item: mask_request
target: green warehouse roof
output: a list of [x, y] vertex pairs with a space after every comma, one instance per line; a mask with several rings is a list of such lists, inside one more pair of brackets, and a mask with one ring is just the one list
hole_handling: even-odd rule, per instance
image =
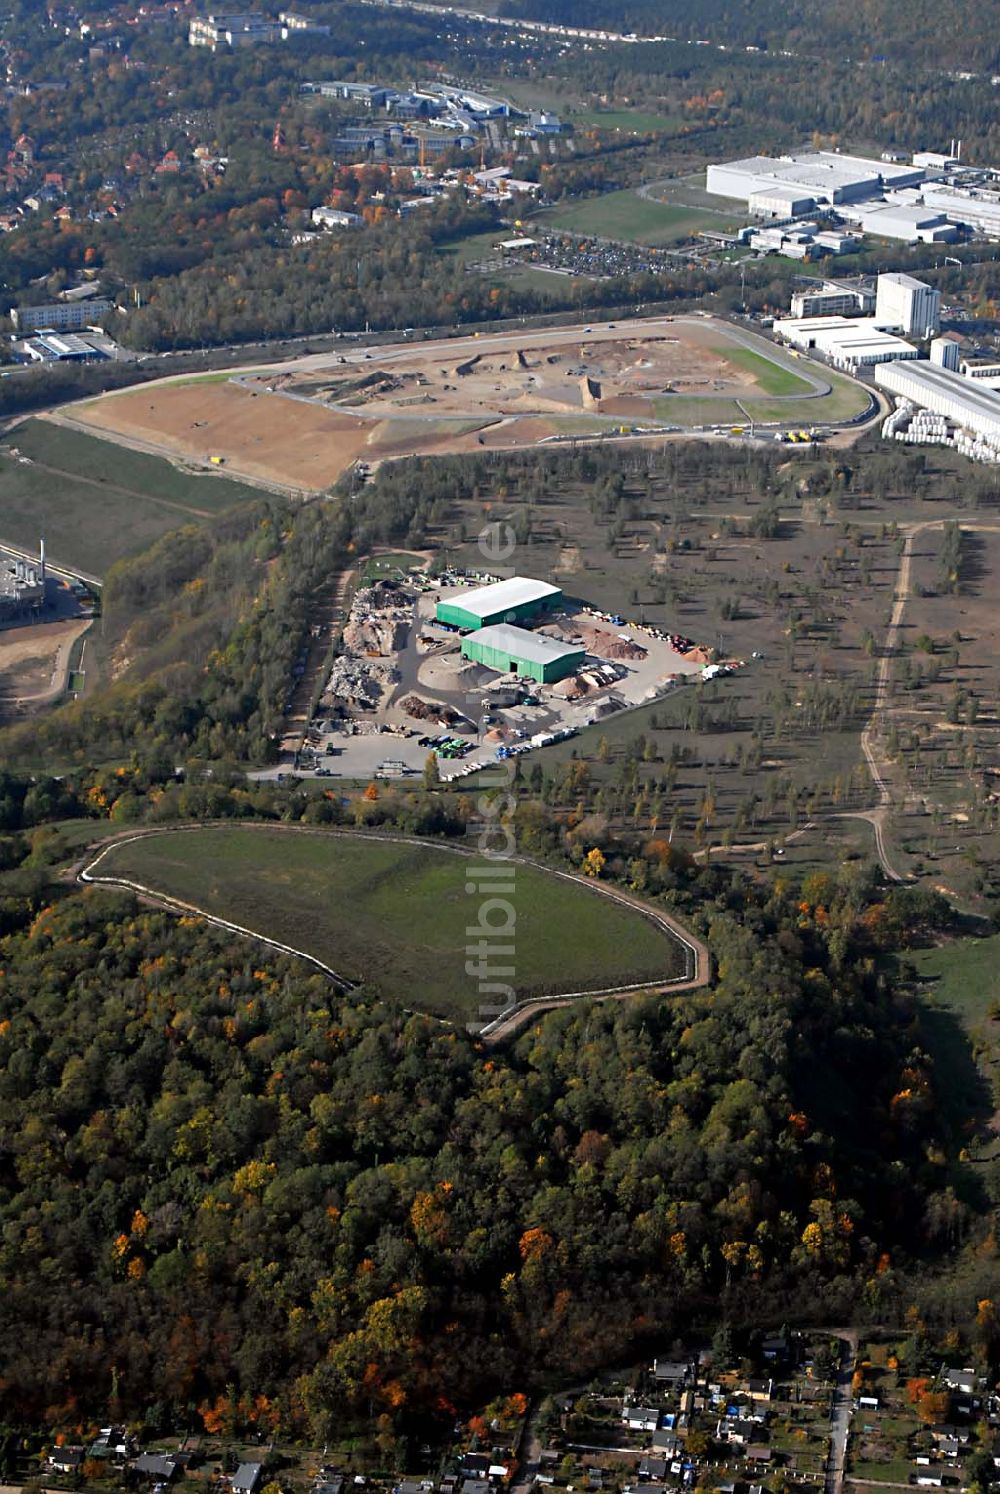
[[569, 656], [580, 657], [584, 653], [580, 647], [560, 642], [545, 635], [506, 624], [497, 624], [480, 629], [463, 641], [463, 652], [466, 645], [479, 648], [492, 649], [523, 661], [540, 665], [550, 665]]
[[487, 617], [533, 603], [542, 603], [561, 596], [560, 589], [550, 584], [522, 577], [513, 577], [482, 587], [457, 591], [441, 598], [441, 603], [461, 608], [472, 616]]

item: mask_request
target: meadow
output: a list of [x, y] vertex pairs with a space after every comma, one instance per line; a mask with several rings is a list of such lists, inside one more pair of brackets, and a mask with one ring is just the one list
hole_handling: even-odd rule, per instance
[[750, 348], [741, 346], [728, 338], [716, 351], [730, 363], [752, 375], [759, 392], [769, 396], [790, 396], [807, 394], [811, 387], [802, 377]]
[[[98, 875], [130, 879], [316, 956], [345, 977], [402, 1004], [448, 1019], [475, 1020], [480, 1000], [476, 977], [466, 972], [466, 946], [473, 937], [482, 895], [465, 890], [471, 858], [442, 846], [337, 833], [288, 833], [265, 827], [229, 826], [147, 836], [114, 845], [99, 863]], [[649, 920], [583, 884], [531, 865], [517, 864], [509, 899], [516, 911], [512, 983], [521, 997], [649, 982], [652, 986], [684, 973], [682, 947]]]
[[676, 244], [707, 228], [723, 231], [735, 226], [735, 222], [717, 211], [664, 203], [645, 197], [630, 189], [622, 189], [590, 197], [573, 200], [544, 213], [532, 221], [587, 235], [640, 244], [652, 248]]
[[143, 551], [164, 534], [184, 524], [204, 522], [233, 507], [261, 498], [259, 489], [221, 477], [188, 473], [163, 460], [40, 419], [30, 419], [9, 432], [0, 446], [0, 540], [32, 549], [43, 535], [52, 560], [101, 578], [114, 561]]

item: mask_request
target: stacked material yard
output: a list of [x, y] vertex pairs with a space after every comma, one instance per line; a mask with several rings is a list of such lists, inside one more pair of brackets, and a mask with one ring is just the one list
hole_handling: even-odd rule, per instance
[[355, 655], [389, 656], [397, 652], [405, 642], [406, 632], [412, 619], [412, 601], [390, 585], [381, 583], [359, 590], [354, 599], [343, 635], [345, 648]]
[[427, 701], [413, 693], [404, 697], [399, 703], [401, 709], [409, 716], [417, 720], [427, 721], [450, 726], [455, 726], [463, 720], [461, 714], [437, 701]]
[[344, 656], [335, 659], [320, 705], [327, 710], [345, 707], [354, 710], [373, 710], [380, 704], [385, 689], [397, 679], [397, 672], [392, 666]]
[[578, 627], [576, 631], [588, 653], [596, 655], [601, 658], [621, 660], [637, 660], [646, 659], [647, 649], [630, 638], [625, 638], [585, 624]]

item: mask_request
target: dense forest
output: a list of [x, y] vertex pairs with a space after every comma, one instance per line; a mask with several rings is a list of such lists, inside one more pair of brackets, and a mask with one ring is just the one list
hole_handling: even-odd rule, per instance
[[[454, 19], [443, 29], [433, 17], [330, 1], [309, 11], [332, 26], [331, 38], [211, 57], [155, 26], [129, 37], [129, 67], [115, 51], [91, 61], [80, 39], [39, 25], [31, 8], [15, 8], [4, 38], [14, 71], [46, 71], [66, 86], [28, 89], [10, 100], [9, 129], [32, 137], [38, 170], [61, 176], [72, 216], [57, 222], [47, 210], [29, 216], [0, 240], [4, 304], [37, 299], [43, 276], [50, 297], [86, 271], [97, 274], [128, 315], [114, 317], [116, 335], [132, 347], [156, 351], [293, 334], [477, 321], [547, 309], [612, 307], [717, 294], [732, 301], [740, 277], [723, 265], [710, 275], [674, 261], [670, 272], [607, 282], [550, 278], [545, 297], [524, 280], [455, 273], [462, 240], [495, 227], [492, 213], [452, 199], [434, 212], [400, 221], [397, 206], [413, 187], [409, 165], [339, 160], [332, 141], [347, 106], [300, 96], [302, 82], [326, 75], [408, 84], [445, 73], [498, 90], [521, 83], [588, 110], [568, 145], [549, 160], [517, 149], [517, 173], [539, 181], [552, 200], [697, 169], [706, 160], [787, 147], [802, 140], [849, 149], [914, 148], [963, 139], [963, 159], [990, 163], [1000, 155], [1000, 128], [990, 79], [942, 70], [938, 42], [921, 57], [917, 30], [905, 29], [914, 55], [890, 52], [877, 65], [859, 62], [864, 48], [825, 48], [830, 18], [791, 56], [742, 50], [739, 13], [720, 10], [717, 24], [734, 32], [730, 51], [672, 43], [572, 48]], [[309, 224], [309, 209], [326, 201], [363, 212], [364, 230], [296, 243]], [[628, 135], [600, 128], [600, 110], [608, 100], [655, 112], [670, 123], [662, 134]], [[750, 271], [751, 296], [771, 278], [767, 266]], [[202, 170], [192, 154], [198, 148], [226, 165]], [[479, 155], [455, 152], [444, 163], [474, 167]], [[964, 26], [948, 35], [957, 47], [974, 34]], [[159, 170], [168, 151], [176, 158], [171, 171]], [[700, 37], [701, 14], [687, 18]]]
[[570, 0], [505, 0], [500, 13], [573, 25], [585, 25], [655, 36], [665, 34], [768, 49], [786, 48], [808, 56], [845, 57], [859, 60], [904, 62], [930, 67], [995, 71], [1000, 65], [994, 8], [989, 0], [943, 6], [924, 0], [907, 5], [905, 25], [901, 26], [899, 9], [888, 0], [874, 0], [863, 8], [840, 1], [820, 7], [810, 0], [673, 0], [591, 0], [584, 18]]
[[[544, 488], [569, 468], [609, 513], [620, 500], [615, 453], [583, 449], [397, 465], [357, 492], [295, 510], [275, 499], [171, 535], [108, 574], [102, 649], [120, 668], [116, 683], [2, 740], [3, 755], [45, 759], [59, 778], [0, 775], [0, 1362], [8, 1415], [48, 1428], [134, 1415], [154, 1429], [227, 1423], [324, 1441], [335, 1427], [357, 1426], [390, 1461], [402, 1438], [425, 1434], [499, 1390], [527, 1392], [726, 1321], [900, 1319], [934, 1266], [986, 1216], [980, 1189], [943, 1117], [916, 1006], [892, 978], [892, 954], [931, 935], [951, 917], [941, 896], [908, 888], [885, 891], [867, 862], [774, 883], [696, 862], [678, 844], [605, 834], [606, 876], [662, 900], [708, 940], [715, 983], [692, 996], [568, 1008], [550, 1015], [506, 1050], [485, 1051], [464, 1033], [407, 1011], [407, 990], [373, 987], [344, 997], [302, 964], [106, 891], [80, 891], [55, 874], [68, 855], [61, 822], [248, 816], [462, 837], [477, 811], [470, 795], [387, 787], [375, 798], [247, 782], [238, 763], [269, 752], [315, 588], [329, 585], [346, 556], [380, 543], [418, 543], [461, 492]], [[584, 763], [567, 763], [562, 784], [519, 778], [509, 813], [522, 851], [565, 866], [580, 848]], [[770, 482], [783, 455], [686, 444], [662, 454], [673, 480]], [[967, 1316], [995, 1271], [985, 1245], [972, 1285], [941, 1296], [936, 1311]], [[892, 452], [893, 480], [920, 483], [920, 456]]]
[[206, 757], [268, 758], [284, 713], [289, 680], [308, 627], [308, 601], [345, 555], [346, 519], [317, 506], [296, 510], [276, 500], [232, 511], [206, 527], [188, 526], [168, 534], [142, 555], [112, 566], [105, 583], [100, 636], [94, 640], [115, 683], [34, 723], [12, 728], [4, 737], [8, 759], [38, 751], [64, 764], [157, 750]]
[[799, 892], [754, 890], [715, 870], [688, 873], [687, 896], [706, 927], [719, 977], [710, 995], [566, 1009], [488, 1060], [464, 1035], [405, 1011], [406, 991], [365, 991], [344, 999], [292, 960], [262, 955], [190, 920], [137, 909], [127, 897], [102, 892], [25, 898], [2, 940], [0, 986], [0, 1374], [9, 1411], [52, 1426], [90, 1416], [143, 1414], [152, 1425], [240, 1404], [266, 1406], [265, 1426], [322, 1440], [344, 1417], [373, 1415], [383, 1437], [469, 1405], [498, 1387], [530, 1389], [554, 1376], [579, 1373], [717, 1315], [899, 1311], [907, 1289], [897, 1269], [935, 1247], [936, 1198], [952, 1181], [935, 1115], [933, 1077], [913, 1009], [874, 971], [872, 952], [936, 911], [902, 892], [879, 902], [868, 873], [852, 868], [805, 888], [807, 915]]

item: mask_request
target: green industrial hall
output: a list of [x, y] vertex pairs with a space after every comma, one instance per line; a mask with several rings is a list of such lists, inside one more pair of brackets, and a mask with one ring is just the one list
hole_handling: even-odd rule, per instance
[[530, 678], [540, 683], [551, 683], [562, 679], [580, 667], [585, 657], [585, 650], [521, 628], [502, 624], [482, 628], [462, 639], [461, 652], [463, 657], [500, 672]]
[[436, 621], [462, 629], [475, 630], [501, 623], [517, 624], [561, 609], [563, 597], [561, 589], [550, 584], [522, 577], [512, 577], [496, 583], [449, 594], [436, 604]]

